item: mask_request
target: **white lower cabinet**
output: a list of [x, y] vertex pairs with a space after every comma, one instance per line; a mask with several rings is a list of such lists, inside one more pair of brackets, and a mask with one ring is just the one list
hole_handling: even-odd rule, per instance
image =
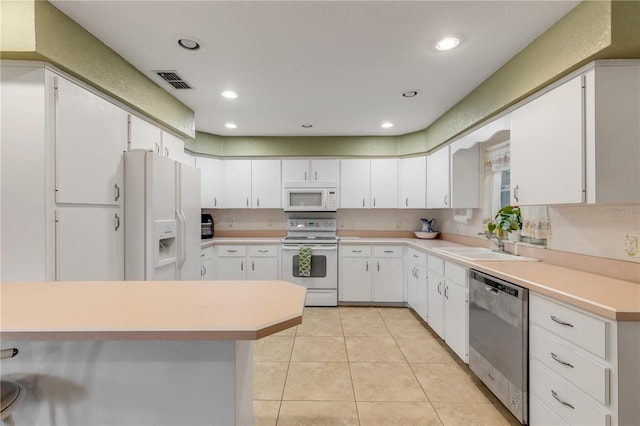
[[201, 279], [208, 281], [215, 279], [215, 269], [214, 254], [214, 250], [213, 245], [205, 248], [201, 249]]
[[445, 261], [437, 256], [429, 255], [428, 260], [429, 271], [428, 282], [428, 324], [466, 364], [468, 362], [468, 341], [468, 318], [469, 314], [468, 269], [451, 262]]
[[277, 280], [279, 268], [279, 250], [277, 245], [222, 245], [216, 246], [215, 255], [216, 253], [217, 277], [218, 280]]
[[530, 425], [566, 424], [573, 425], [623, 425], [640, 424], [640, 409], [638, 405], [638, 395], [640, 391], [640, 323], [636, 321], [613, 321], [534, 293], [530, 292], [529, 311], [530, 359]]
[[428, 285], [427, 260], [427, 255], [409, 247], [407, 255], [408, 259], [407, 266], [407, 305], [414, 310], [423, 320], [428, 321], [428, 299], [427, 295]]
[[340, 261], [339, 302], [386, 302], [401, 303], [405, 301], [403, 246], [370, 246], [349, 245], [340, 247]]

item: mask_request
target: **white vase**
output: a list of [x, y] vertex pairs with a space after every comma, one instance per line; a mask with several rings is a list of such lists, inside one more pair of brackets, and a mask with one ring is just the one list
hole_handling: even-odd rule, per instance
[[521, 230], [516, 230], [518, 231], [513, 231], [508, 233], [508, 240], [512, 242], [520, 242], [521, 240]]

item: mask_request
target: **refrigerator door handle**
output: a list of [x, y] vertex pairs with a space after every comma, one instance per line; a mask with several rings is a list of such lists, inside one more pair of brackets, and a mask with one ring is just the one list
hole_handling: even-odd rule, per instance
[[186, 221], [187, 223], [186, 217], [182, 211], [178, 211], [178, 216], [179, 220], [181, 237], [180, 251], [179, 264], [178, 262], [179, 268], [182, 268], [186, 261]]

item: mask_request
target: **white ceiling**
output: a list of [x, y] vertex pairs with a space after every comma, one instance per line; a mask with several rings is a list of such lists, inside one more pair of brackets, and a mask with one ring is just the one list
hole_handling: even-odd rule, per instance
[[[576, 5], [578, 1], [87, 1], [53, 1], [52, 3], [194, 111], [197, 130], [220, 135], [307, 136], [334, 135], [397, 135], [424, 129]], [[177, 91], [158, 78], [152, 70], [176, 70], [194, 89]], [[436, 51], [432, 46], [436, 40], [452, 33], [463, 40], [458, 48], [447, 52]], [[202, 48], [194, 53], [179, 47], [176, 40], [185, 36], [199, 41]], [[232, 101], [219, 96], [223, 90], [235, 90], [240, 97]], [[415, 90], [420, 93], [414, 98], [401, 97], [406, 90]], [[389, 130], [379, 127], [384, 120], [396, 125]], [[224, 127], [225, 122], [235, 122], [239, 128], [231, 130]], [[311, 129], [301, 128], [304, 123], [313, 124]]]

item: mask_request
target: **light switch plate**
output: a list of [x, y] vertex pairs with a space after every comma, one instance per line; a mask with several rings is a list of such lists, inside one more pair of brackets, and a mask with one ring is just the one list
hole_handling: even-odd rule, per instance
[[625, 250], [625, 254], [630, 257], [640, 257], [640, 251], [639, 244], [640, 236], [633, 234], [626, 234], [624, 244]]

